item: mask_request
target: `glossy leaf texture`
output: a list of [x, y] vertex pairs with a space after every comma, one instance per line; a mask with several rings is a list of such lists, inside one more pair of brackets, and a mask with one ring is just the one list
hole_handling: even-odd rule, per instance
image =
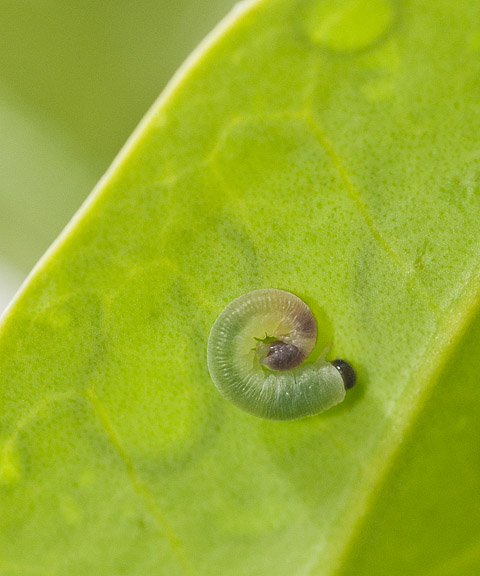
[[[4, 318], [0, 336], [1, 415], [1, 574], [256, 575], [473, 575], [479, 571], [480, 492], [478, 307], [480, 224], [480, 6], [475, 2], [367, 0], [263, 0], [242, 5], [192, 58], [148, 116], [78, 216], [35, 271], [25, 289]], [[297, 294], [312, 307], [319, 323], [318, 352], [333, 342], [331, 355], [346, 358], [358, 369], [358, 383], [342, 404], [318, 416], [292, 422], [272, 422], [250, 416], [226, 402], [213, 387], [206, 366], [206, 345], [211, 325], [228, 302], [251, 289], [277, 287]]]
[[[3, 0], [0, 4], [0, 35], [2, 42], [0, 53], [0, 258], [25, 275], [59, 233], [111, 161], [139, 119], [186, 55], [219, 18], [233, 5], [233, 0], [138, 0], [134, 4], [128, 0], [117, 0], [114, 4], [90, 1], [79, 4], [61, 0], [42, 0], [32, 3]], [[0, 270], [0, 289], [3, 293], [4, 276]], [[0, 312], [4, 308], [0, 295]]]

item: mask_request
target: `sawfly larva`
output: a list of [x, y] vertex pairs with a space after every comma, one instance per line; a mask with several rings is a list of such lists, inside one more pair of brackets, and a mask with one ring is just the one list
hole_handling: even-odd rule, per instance
[[316, 362], [305, 362], [315, 346], [317, 335], [317, 323], [311, 310], [300, 298], [289, 292], [277, 289], [260, 289], [242, 295], [229, 304], [218, 317], [211, 330], [208, 342], [207, 353], [208, 366], [212, 380], [224, 397], [243, 410], [259, 417], [276, 420], [291, 420], [317, 414], [343, 401], [347, 390], [355, 386], [356, 374], [352, 366], [344, 360], [338, 359], [331, 362], [325, 360], [326, 351]]

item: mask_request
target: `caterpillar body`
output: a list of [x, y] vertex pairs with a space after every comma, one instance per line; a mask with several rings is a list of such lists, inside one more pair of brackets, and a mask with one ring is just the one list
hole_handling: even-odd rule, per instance
[[287, 291], [276, 289], [260, 289], [242, 295], [229, 304], [218, 317], [211, 330], [207, 348], [207, 363], [212, 380], [222, 395], [238, 407], [258, 417], [276, 420], [291, 420], [318, 414], [344, 400], [347, 390], [355, 386], [356, 374], [352, 366], [344, 360], [325, 361], [325, 354], [315, 362], [305, 362], [315, 346], [317, 335], [317, 324], [311, 309], [297, 296]]

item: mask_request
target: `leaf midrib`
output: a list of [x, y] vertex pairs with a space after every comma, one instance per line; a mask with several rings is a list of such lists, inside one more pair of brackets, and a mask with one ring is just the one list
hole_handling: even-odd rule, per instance
[[[390, 418], [390, 431], [383, 438], [364, 470], [363, 477], [355, 498], [345, 508], [344, 519], [339, 530], [330, 536], [330, 548], [322, 552], [322, 566], [328, 566], [326, 573], [331, 576], [340, 572], [345, 558], [363, 522], [367, 521], [367, 512], [374, 504], [375, 499], [387, 479], [389, 472], [402, 445], [402, 441], [412, 427], [431, 394], [446, 364], [480, 309], [480, 270], [474, 270], [460, 297], [452, 304], [450, 312], [444, 321], [439, 323], [436, 335], [431, 341], [415, 372], [411, 375], [402, 397], [402, 401]], [[187, 61], [149, 113], [134, 133], [92, 194], [91, 199], [98, 200], [104, 190], [104, 184], [116, 171], [118, 166], [133, 152], [145, 126], [159, 113], [166, 100], [183, 78], [183, 71], [190, 72], [197, 63]], [[193, 54], [200, 56], [209, 50], [213, 44], [221, 40], [231, 18], [237, 18], [238, 7]], [[54, 245], [54, 249], [48, 251], [34, 271], [40, 270], [57, 251], [63, 247], [64, 233]], [[246, 0], [241, 5], [242, 14], [261, 4], [265, 0]], [[94, 202], [89, 201], [80, 211], [74, 221], [76, 223], [79, 217], [87, 216]], [[321, 571], [319, 558], [313, 565], [312, 574]], [[0, 325], [5, 326], [7, 318], [5, 314]], [[413, 392], [417, 389], [421, 391], [419, 395]], [[72, 229], [70, 224], [66, 230]], [[374, 486], [375, 490], [367, 489]]]
[[402, 402], [396, 405], [397, 410], [391, 414], [389, 431], [383, 437], [377, 449], [363, 469], [364, 478], [357, 486], [355, 497], [345, 508], [344, 522], [339, 522], [340, 529], [331, 534], [329, 547], [315, 563], [311, 574], [319, 573], [320, 569], [319, 564], [321, 559], [322, 566], [327, 566], [326, 576], [334, 576], [341, 573], [342, 566], [356, 538], [356, 534], [368, 520], [368, 511], [374, 507], [375, 500], [380, 493], [395, 462], [395, 456], [400, 452], [404, 439], [415, 423], [437, 384], [445, 367], [480, 310], [480, 268], [477, 268], [471, 275], [461, 295], [445, 314], [445, 320], [439, 324], [435, 336], [409, 379], [402, 397]]

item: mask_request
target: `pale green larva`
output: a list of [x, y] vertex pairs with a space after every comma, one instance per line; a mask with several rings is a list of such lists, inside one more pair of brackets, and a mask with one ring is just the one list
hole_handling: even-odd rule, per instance
[[277, 420], [291, 420], [317, 414], [341, 402], [345, 398], [346, 390], [354, 386], [356, 379], [355, 371], [349, 363], [340, 359], [329, 362], [323, 357], [312, 363], [304, 362], [315, 347], [317, 335], [317, 323], [311, 310], [301, 299], [289, 292], [277, 289], [260, 289], [242, 295], [229, 304], [215, 321], [210, 333], [207, 350], [208, 366], [212, 380], [224, 397], [243, 410], [260, 417]]

